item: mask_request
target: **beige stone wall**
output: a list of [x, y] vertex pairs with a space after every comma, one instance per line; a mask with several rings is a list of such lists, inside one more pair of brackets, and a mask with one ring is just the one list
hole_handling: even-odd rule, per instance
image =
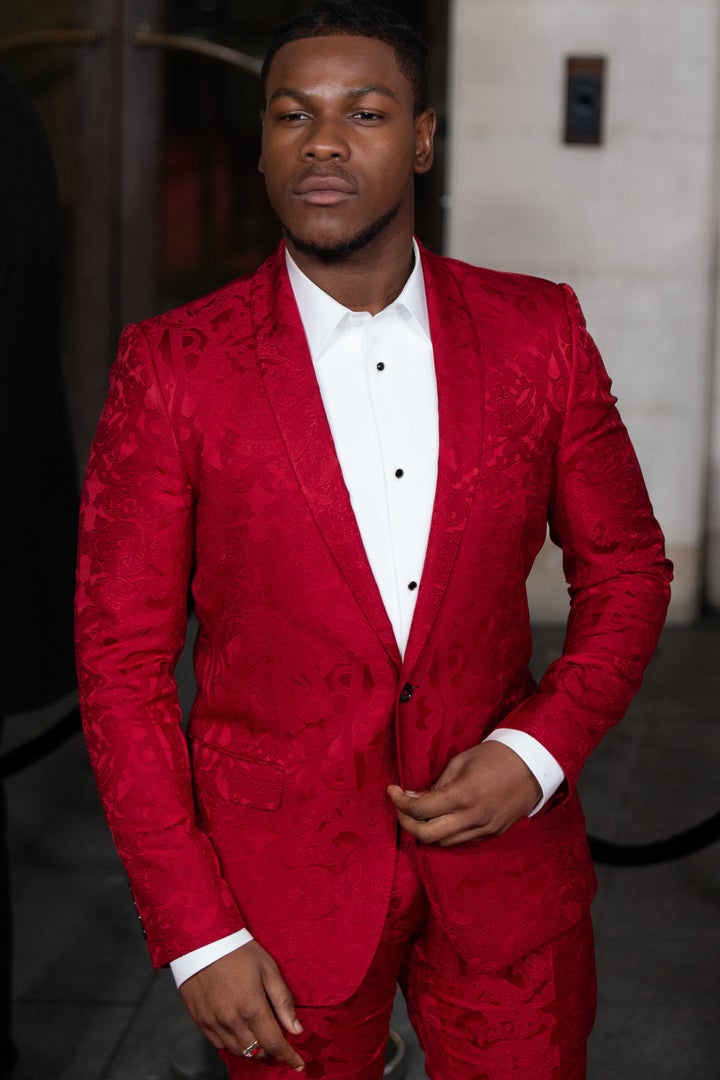
[[[717, 493], [717, 511], [711, 511], [708, 495], [709, 459], [720, 476], [720, 422], [712, 429], [712, 367], [718, 363], [712, 328], [717, 304], [718, 174], [718, 80], [720, 72], [720, 0], [455, 0], [452, 16], [448, 253], [473, 262], [568, 281], [575, 287], [609, 369], [677, 569], [672, 616], [678, 622], [694, 617], [720, 551], [720, 489]], [[569, 147], [562, 143], [565, 58], [569, 55], [601, 55], [607, 58], [605, 141], [601, 147]], [[567, 603], [558, 554], [549, 547], [538, 560], [531, 587], [533, 609], [538, 618], [563, 619]], [[704, 549], [710, 512], [716, 513], [717, 552]], [[720, 569], [715, 573], [716, 602], [720, 603]]]
[[[711, 415], [708, 462], [708, 503], [706, 543], [704, 553], [704, 575], [706, 599], [713, 608], [720, 610], [720, 208], [716, 214], [715, 245], [715, 302], [712, 339], [714, 366], [711, 388]], [[720, 118], [718, 124], [718, 140], [716, 160], [716, 196], [720, 207]], [[720, 77], [718, 81], [719, 99], [718, 113], [720, 117]]]

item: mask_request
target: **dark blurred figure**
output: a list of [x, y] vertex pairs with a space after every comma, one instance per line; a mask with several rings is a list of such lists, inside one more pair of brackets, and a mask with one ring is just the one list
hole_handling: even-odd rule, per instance
[[[3, 512], [8, 553], [3, 585], [5, 634], [2, 656], [0, 739], [4, 718], [52, 704], [73, 690], [75, 678], [72, 650], [72, 598], [77, 506], [77, 474], [61, 368], [60, 331], [61, 298], [59, 204], [55, 174], [47, 139], [28, 97], [0, 69], [0, 345], [2, 360], [5, 450]], [[12, 939], [5, 794], [0, 792], [0, 1078], [11, 1075], [15, 1056], [11, 1035], [12, 997]]]

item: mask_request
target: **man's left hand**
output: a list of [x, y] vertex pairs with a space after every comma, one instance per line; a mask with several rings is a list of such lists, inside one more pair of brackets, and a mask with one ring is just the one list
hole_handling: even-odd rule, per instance
[[512, 749], [499, 742], [489, 740], [453, 757], [431, 789], [422, 793], [406, 792], [397, 785], [391, 785], [387, 790], [397, 810], [400, 824], [419, 841], [444, 847], [501, 835], [520, 819], [530, 813], [542, 798], [542, 791], [536, 778], [521, 758]]

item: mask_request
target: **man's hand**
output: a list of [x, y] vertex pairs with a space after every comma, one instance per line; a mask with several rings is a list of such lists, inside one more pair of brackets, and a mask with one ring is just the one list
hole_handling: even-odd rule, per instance
[[295, 1012], [293, 999], [274, 960], [256, 941], [250, 941], [187, 979], [180, 987], [180, 993], [194, 1022], [217, 1049], [227, 1049], [238, 1056], [257, 1039], [263, 1053], [299, 1071], [304, 1068], [304, 1061], [285, 1038], [280, 1025], [290, 1033], [301, 1034], [302, 1028]]
[[453, 757], [431, 790], [421, 793], [406, 793], [396, 784], [389, 787], [388, 792], [398, 812], [400, 824], [421, 842], [443, 847], [501, 835], [536, 806], [542, 796], [540, 785], [528, 767], [514, 751], [500, 742], [489, 740]]

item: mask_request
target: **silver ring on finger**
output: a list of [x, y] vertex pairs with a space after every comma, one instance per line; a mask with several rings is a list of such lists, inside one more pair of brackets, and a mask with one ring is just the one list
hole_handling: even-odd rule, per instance
[[255, 1057], [260, 1051], [260, 1046], [258, 1040], [255, 1040], [245, 1048], [242, 1052], [241, 1056], [251, 1059]]

